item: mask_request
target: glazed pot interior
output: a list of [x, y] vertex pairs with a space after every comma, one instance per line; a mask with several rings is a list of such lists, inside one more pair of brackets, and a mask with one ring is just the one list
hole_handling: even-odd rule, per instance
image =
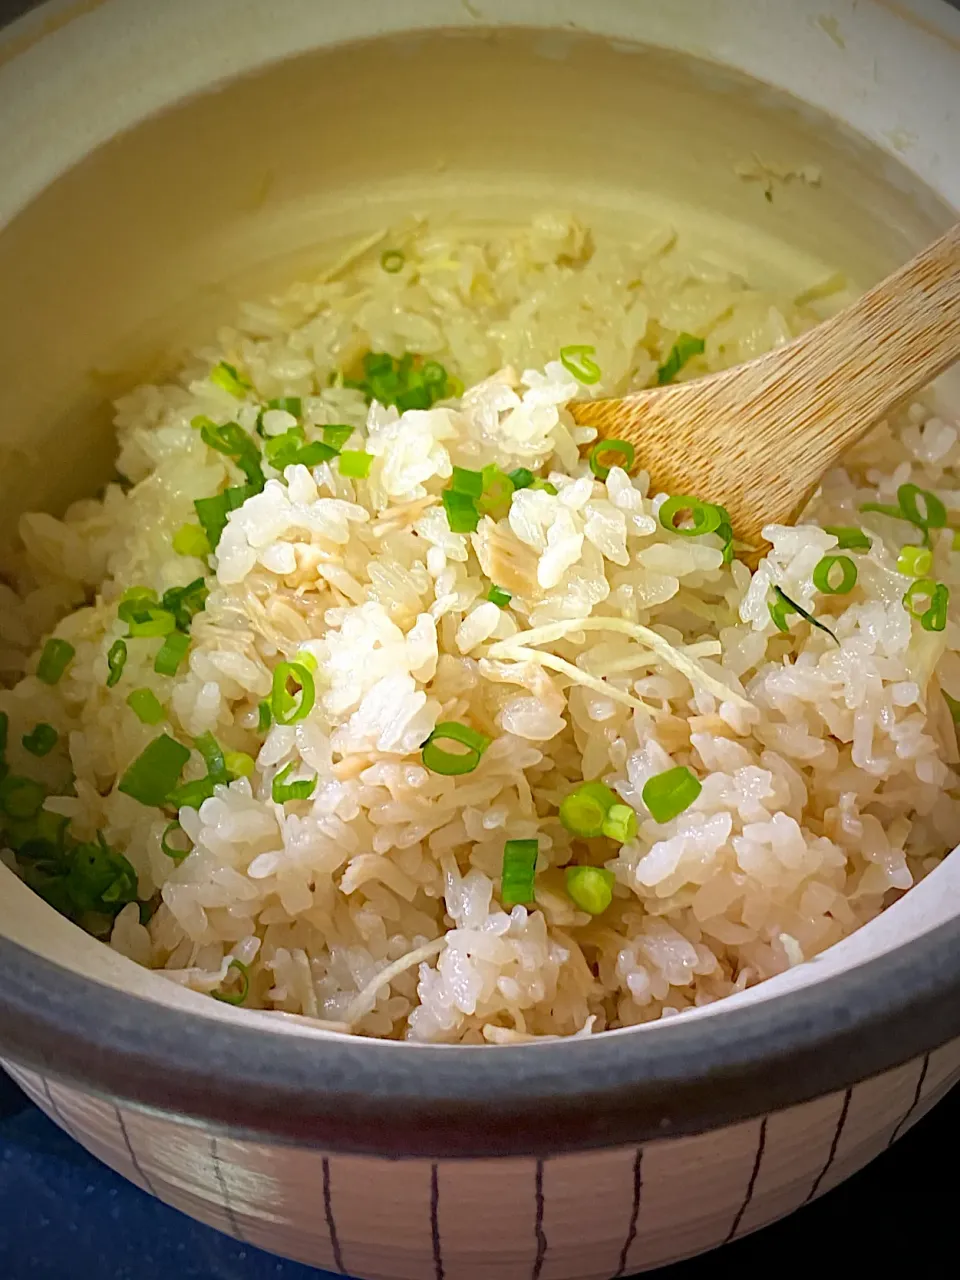
[[[663, 222], [675, 226], [681, 239], [760, 284], [796, 293], [839, 270], [859, 289], [890, 270], [955, 220], [949, 205], [908, 168], [837, 121], [756, 80], [677, 51], [616, 43], [582, 34], [514, 29], [419, 32], [318, 49], [275, 62], [131, 126], [47, 186], [0, 231], [0, 508], [4, 541], [14, 537], [18, 513], [28, 508], [61, 511], [67, 502], [95, 491], [112, 473], [111, 398], [176, 366], [178, 355], [234, 316], [237, 302], [325, 268], [352, 242], [415, 215], [461, 227], [520, 223], [543, 209], [571, 210], [599, 229], [637, 241]], [[144, 971], [73, 928], [0, 867], [0, 934], [93, 979], [213, 1018], [246, 1017]], [[950, 859], [876, 921], [820, 958], [692, 1017], [722, 1016], [725, 1009], [769, 999], [890, 950], [947, 920], [960, 896], [960, 860]], [[779, 182], [769, 202], [761, 184], [737, 176], [737, 165], [755, 158], [789, 169], [816, 168], [820, 180]], [[273, 1033], [326, 1035], [264, 1015], [254, 1015]]]

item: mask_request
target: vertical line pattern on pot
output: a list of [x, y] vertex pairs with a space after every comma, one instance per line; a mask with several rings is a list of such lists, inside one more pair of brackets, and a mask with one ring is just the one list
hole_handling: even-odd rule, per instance
[[929, 1053], [924, 1056], [913, 1099], [908, 1109], [895, 1127], [887, 1144], [888, 1149], [897, 1140], [905, 1126], [916, 1110], [920, 1102], [923, 1088], [929, 1067], [930, 1057]]
[[535, 1233], [537, 1244], [537, 1250], [532, 1273], [532, 1280], [539, 1280], [545, 1257], [548, 1243], [543, 1228], [544, 1209], [543, 1178], [544, 1161], [539, 1158], [536, 1163], [535, 1184], [536, 1205], [535, 1228]]
[[335, 1264], [337, 1271], [341, 1274], [346, 1274], [343, 1263], [337, 1229], [333, 1212], [330, 1162], [328, 1157], [323, 1157], [322, 1162], [323, 1197], [326, 1222]]
[[766, 1143], [767, 1117], [764, 1117], [760, 1125], [757, 1149], [755, 1160], [744, 1198], [738, 1210], [731, 1227], [722, 1243], [728, 1243], [734, 1239], [738, 1230], [744, 1215], [751, 1202], [761, 1166]]
[[231, 1233], [241, 1241], [245, 1240], [232, 1205], [220, 1158], [216, 1136], [211, 1136], [210, 1143], [210, 1152], [215, 1175], [220, 1191], [223, 1207], [226, 1213]]
[[114, 1106], [115, 1116], [134, 1170], [143, 1183], [147, 1191], [156, 1198], [157, 1193], [148, 1175], [143, 1167], [133, 1146], [120, 1107]]
[[847, 1119], [853, 1092], [852, 1088], [848, 1088], [845, 1092], [841, 1109], [837, 1124], [826, 1161], [816, 1177], [803, 1204], [809, 1203], [816, 1195], [824, 1178], [834, 1163], [840, 1141]]
[[620, 1255], [618, 1268], [614, 1275], [613, 1280], [617, 1280], [625, 1274], [629, 1253], [636, 1236], [642, 1192], [642, 1170], [643, 1148], [641, 1147], [636, 1150], [633, 1168], [633, 1198], [628, 1231]]
[[40, 1076], [43, 1088], [44, 1095], [48, 1102], [56, 1121], [73, 1140], [78, 1141], [76, 1134], [55, 1100], [47, 1078], [44, 1076]]
[[439, 1188], [438, 1165], [434, 1162], [431, 1167], [431, 1199], [430, 1203], [431, 1231], [435, 1280], [444, 1280], [444, 1272], [439, 1225]]

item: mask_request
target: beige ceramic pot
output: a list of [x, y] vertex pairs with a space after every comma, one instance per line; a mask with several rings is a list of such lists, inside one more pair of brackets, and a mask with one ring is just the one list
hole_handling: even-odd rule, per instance
[[[691, 232], [765, 281], [796, 289], [838, 268], [865, 286], [951, 223], [960, 204], [960, 14], [935, 0], [356, 0], [76, 0], [45, 5], [0, 35], [0, 477], [4, 534], [25, 506], [58, 507], [102, 482], [113, 455], [107, 402], [231, 314], [236, 301], [327, 261], [340, 244], [416, 211], [491, 222], [561, 205], [613, 230], [652, 213]], [[574, 1042], [478, 1049], [354, 1041], [210, 1002], [139, 969], [68, 924], [0, 866], [0, 1051], [11, 1073], [52, 1117], [95, 1154], [161, 1199], [251, 1243], [353, 1276], [584, 1280], [631, 1273], [722, 1244], [804, 1205], [871, 1159], [931, 1106], [960, 1074], [960, 861], [955, 854], [883, 916], [819, 958], [742, 995], [670, 1022]], [[787, 167], [818, 166], [820, 184], [786, 183], [772, 204], [735, 170], [752, 156]]]

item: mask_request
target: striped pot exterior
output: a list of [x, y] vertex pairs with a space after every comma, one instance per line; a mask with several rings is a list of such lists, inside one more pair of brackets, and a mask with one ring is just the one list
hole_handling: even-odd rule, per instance
[[654, 1268], [713, 1248], [780, 1218], [832, 1188], [890, 1145], [960, 1079], [960, 1040], [925, 1057], [837, 1093], [763, 1117], [698, 1135], [542, 1159], [390, 1160], [231, 1138], [168, 1114], [149, 1113], [96, 1097], [6, 1062], [10, 1075], [48, 1115], [95, 1156], [163, 1202], [252, 1245], [337, 1273], [374, 1280], [603, 1280]]

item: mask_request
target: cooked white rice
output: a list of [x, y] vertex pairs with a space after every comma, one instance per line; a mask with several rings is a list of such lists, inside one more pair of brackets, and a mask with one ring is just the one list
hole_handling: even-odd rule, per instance
[[[648, 385], [680, 331], [707, 339], [682, 378], [732, 364], [785, 341], [818, 319], [817, 290], [796, 301], [768, 296], [659, 231], [635, 246], [602, 242], [572, 219], [548, 216], [522, 232], [469, 239], [420, 226], [368, 247], [270, 305], [253, 305], [171, 384], [142, 387], [117, 403], [120, 482], [57, 518], [41, 513], [22, 519], [23, 556], [1, 588], [0, 662], [13, 686], [0, 694], [9, 722], [8, 767], [48, 785], [47, 810], [68, 816], [76, 840], [103, 838], [135, 867], [141, 900], [160, 902], [144, 927], [136, 902], [118, 912], [110, 945], [196, 991], [236, 990], [231, 958], [250, 968], [249, 1006], [320, 1019], [355, 1033], [423, 1041], [500, 1043], [650, 1022], [722, 998], [812, 957], [873, 917], [937, 863], [960, 831], [955, 728], [941, 689], [960, 699], [960, 630], [924, 631], [900, 603], [911, 579], [896, 571], [897, 551], [917, 530], [885, 515], [859, 513], [864, 501], [892, 503], [905, 481], [937, 492], [950, 513], [960, 514], [958, 425], [915, 405], [901, 422], [883, 425], [827, 479], [801, 525], [764, 530], [773, 548], [754, 575], [739, 561], [724, 566], [721, 538], [667, 533], [643, 471], [596, 480], [577, 450], [592, 434], [575, 427], [565, 407], [572, 398]], [[349, 446], [375, 456], [369, 479], [343, 479], [335, 462], [290, 467], [232, 514], [212, 563], [172, 553], [173, 532], [195, 518], [193, 502], [244, 479], [190, 424], [198, 414], [254, 432], [262, 404], [276, 396], [302, 396], [308, 440], [331, 422], [355, 426]], [[178, 817], [193, 849], [179, 864], [160, 849], [172, 812], [147, 807], [117, 789], [118, 777], [161, 731], [186, 743], [211, 731], [224, 749], [254, 755], [257, 769]], [[107, 689], [107, 650], [126, 632], [117, 599], [133, 585], [164, 590], [210, 573], [207, 607], [193, 619], [190, 656], [173, 679], [153, 672], [160, 639], [132, 639], [120, 683]], [[461, 398], [399, 415], [338, 384], [369, 349], [438, 359], [470, 388]], [[483, 518], [475, 535], [451, 533], [440, 497], [454, 466], [488, 465], [535, 470], [557, 489], [519, 490], [505, 519]], [[603, 779], [639, 816], [639, 835], [625, 844], [575, 838], [557, 820], [560, 800], [587, 779]], [[308, 652], [317, 659], [317, 701], [305, 721], [258, 732], [258, 711], [278, 662]], [[474, 773], [447, 778], [423, 768], [419, 748], [438, 721], [460, 720], [493, 739]], [[861, 525], [873, 536], [851, 594], [826, 596], [813, 589], [811, 570], [837, 542], [821, 525]], [[645, 781], [675, 765], [690, 766], [702, 793], [680, 817], [659, 825], [640, 799]], [[535, 907], [499, 905], [505, 839], [539, 839]], [[566, 895], [564, 868], [573, 863], [608, 867], [617, 877], [612, 906], [591, 917]], [[77, 649], [65, 676], [52, 687], [35, 676], [37, 647], [52, 629]], [[604, 377], [586, 393], [556, 357], [567, 343], [592, 344]], [[768, 606], [774, 584], [831, 627], [839, 642], [793, 615], [787, 635], [775, 629]], [[951, 528], [934, 531], [935, 578], [953, 589], [960, 581]], [[286, 766], [317, 783], [311, 799], [273, 803], [272, 780]], [[125, 701], [135, 688], [152, 689], [167, 719], [144, 726]], [[240, 401], [206, 377], [225, 358], [253, 385]], [[37, 759], [20, 742], [41, 721], [58, 730], [57, 747]], [[397, 244], [406, 258], [395, 275], [380, 267], [381, 249]], [[492, 582], [513, 593], [506, 609], [486, 600]], [[268, 435], [293, 424], [273, 410]], [[205, 774], [195, 751], [183, 777]]]

